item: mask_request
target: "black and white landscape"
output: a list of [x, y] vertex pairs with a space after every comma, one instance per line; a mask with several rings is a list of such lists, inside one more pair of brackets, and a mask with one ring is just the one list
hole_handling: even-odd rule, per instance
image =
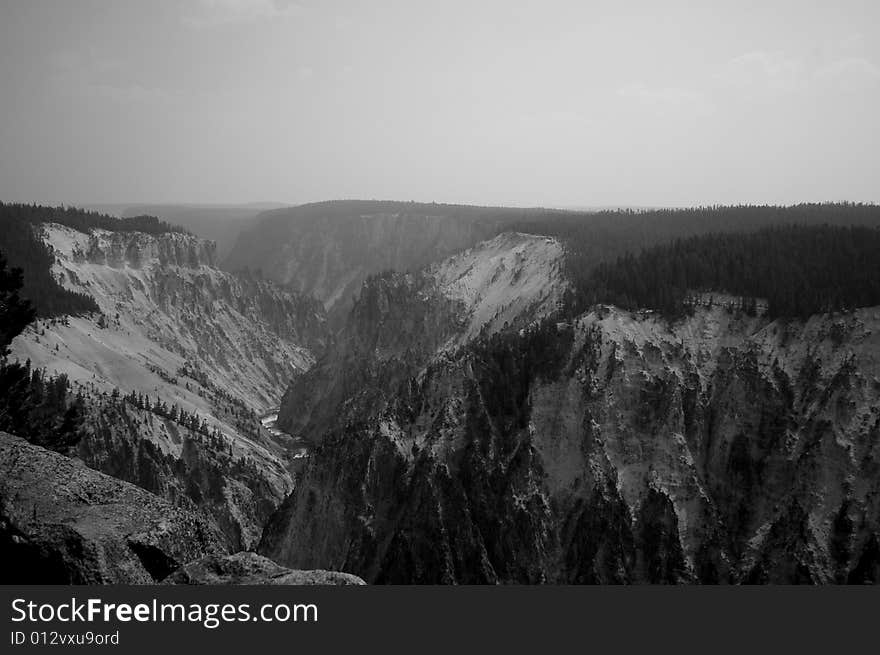
[[[602, 74], [577, 69], [614, 97], [598, 107], [552, 75], [496, 69], [500, 46], [521, 64], [518, 35], [547, 47], [535, 56], [569, 70], [577, 30], [612, 44], [575, 3], [510, 11], [490, 2], [459, 18], [441, 9], [433, 32], [405, 7], [377, 9], [378, 27], [360, 6], [233, 1], [193, 2], [178, 14], [136, 3], [11, 3], [0, 8], [0, 82], [15, 95], [0, 122], [6, 141], [0, 181], [0, 584], [871, 584], [880, 581], [880, 237], [877, 45], [854, 33], [877, 9], [804, 10], [788, 34], [786, 18], [724, 10], [751, 28], [702, 42], [703, 59], [675, 44], [651, 53], [689, 77], [711, 80], [690, 90], [656, 78], [658, 88], [635, 85], [624, 57]], [[471, 86], [483, 81], [490, 96], [493, 138], [474, 136], [464, 107], [443, 95], [456, 88], [484, 118]], [[580, 107], [572, 115], [526, 94], [516, 106], [499, 102], [520, 75]], [[653, 10], [645, 4], [627, 14], [596, 6], [596, 18], [627, 44], [626, 22], [641, 35]], [[621, 139], [593, 143], [611, 166], [579, 163], [589, 139], [575, 121], [592, 107], [590, 118]], [[788, 50], [757, 53], [763, 20], [784, 30]], [[187, 65], [141, 43], [151, 27], [167, 31], [169, 53], [192, 52]], [[82, 134], [116, 139], [118, 151], [87, 147], [78, 168], [69, 163]], [[669, 26], [722, 28], [678, 6], [665, 9]], [[504, 30], [476, 44], [473, 25], [487, 25], [490, 4]], [[705, 68], [714, 60], [741, 73], [735, 89]], [[462, 57], [430, 50], [444, 25]], [[58, 34], [45, 59], [22, 36]], [[797, 55], [819, 28], [828, 30], [820, 54]], [[382, 127], [383, 149], [370, 120], [405, 113], [408, 121]], [[412, 51], [405, 62], [384, 38], [395, 35]], [[669, 154], [669, 164], [639, 148], [646, 140]], [[187, 130], [190, 109], [215, 127]], [[61, 98], [69, 100], [65, 127], [52, 121]], [[4, 56], [12, 48], [33, 49], [33, 60]], [[84, 29], [73, 36], [60, 28], [59, 15]], [[625, 176], [633, 193], [607, 194]], [[425, 75], [400, 88], [416, 62]], [[441, 95], [423, 126], [416, 114]], [[406, 200], [320, 200], [380, 195]], [[838, 134], [844, 115], [859, 138]], [[274, 139], [291, 120], [290, 141]], [[286, 91], [264, 95], [270, 81]], [[243, 201], [284, 196], [291, 202]]]

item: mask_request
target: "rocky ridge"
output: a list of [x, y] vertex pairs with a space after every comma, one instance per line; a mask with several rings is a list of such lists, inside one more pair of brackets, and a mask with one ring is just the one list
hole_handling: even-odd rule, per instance
[[365, 585], [364, 581], [356, 576], [340, 572], [320, 570], [292, 570], [281, 566], [264, 557], [252, 552], [241, 552], [226, 556], [210, 555], [182, 567], [163, 581], [164, 584], [257, 585]]
[[210, 523], [196, 513], [177, 508], [140, 488], [95, 471], [74, 460], [30, 444], [23, 439], [0, 432], [0, 544], [2, 567], [1, 577], [4, 584], [140, 584], [160, 581], [186, 562], [208, 555], [226, 553], [222, 537]]
[[288, 570], [252, 552], [227, 553], [221, 534], [197, 512], [178, 508], [138, 487], [90, 469], [78, 461], [28, 443], [23, 439], [0, 432], [0, 584], [189, 584], [364, 585], [359, 577], [333, 571]]

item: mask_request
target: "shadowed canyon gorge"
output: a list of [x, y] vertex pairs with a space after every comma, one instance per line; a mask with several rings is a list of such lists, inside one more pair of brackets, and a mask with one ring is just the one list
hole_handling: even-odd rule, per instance
[[[485, 584], [506, 583], [874, 583], [880, 574], [880, 284], [877, 207], [847, 204], [598, 213], [341, 200], [272, 210], [228, 222], [222, 258], [214, 241], [159, 221], [26, 206], [2, 206], [18, 236], [0, 233], [0, 253], [23, 273], [22, 298], [10, 281], [4, 307], [31, 300], [38, 310], [7, 339], [2, 381], [7, 392], [0, 425], [0, 546], [23, 565], [2, 579], [57, 582]], [[79, 310], [53, 311], [26, 283], [31, 278]], [[758, 276], [750, 273], [769, 245], [780, 253]], [[731, 258], [704, 258], [720, 240]], [[807, 270], [836, 272], [815, 283]]]

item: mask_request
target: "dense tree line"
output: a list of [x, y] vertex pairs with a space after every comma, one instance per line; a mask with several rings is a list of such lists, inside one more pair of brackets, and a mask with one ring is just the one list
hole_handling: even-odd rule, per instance
[[20, 268], [8, 268], [7, 261], [0, 251], [0, 364], [8, 353], [8, 346], [17, 335], [33, 320], [35, 313], [30, 302], [20, 296], [20, 292], [23, 282], [23, 274]]
[[17, 222], [0, 220], [0, 253], [9, 260], [9, 264], [23, 272], [23, 282], [20, 292], [21, 296], [30, 301], [38, 317], [47, 318], [68, 314], [80, 314], [99, 311], [98, 305], [91, 296], [65, 289], [53, 276], [51, 268], [55, 258], [46, 246], [34, 233], [29, 225]]
[[153, 216], [143, 215], [125, 218], [120, 218], [72, 207], [51, 207], [32, 204], [4, 203], [0, 202], [0, 222], [19, 221], [37, 225], [43, 223], [56, 223], [86, 233], [92, 229], [103, 229], [116, 232], [142, 232], [150, 234], [175, 233], [189, 234], [184, 228], [172, 225]]
[[64, 452], [76, 445], [82, 435], [83, 399], [80, 394], [72, 394], [67, 377], [63, 375], [51, 377], [39, 370], [32, 370], [29, 361], [24, 365], [7, 362], [8, 346], [34, 317], [34, 311], [30, 303], [19, 295], [23, 280], [20, 270], [8, 269], [5, 261], [0, 254], [0, 430], [21, 436], [41, 446]]
[[766, 298], [768, 314], [775, 317], [805, 317], [815, 313], [846, 310], [880, 304], [880, 228], [789, 225], [762, 229], [752, 233], [710, 234], [675, 240], [671, 243], [643, 250], [640, 254], [627, 253], [614, 261], [600, 264], [584, 279], [581, 291], [587, 304], [606, 302], [630, 309], [651, 308], [669, 315], [678, 315], [686, 309], [692, 291], [722, 291], [746, 298], [742, 308], [753, 313], [756, 307], [755, 298]]
[[567, 275], [575, 283], [569, 305], [573, 314], [583, 311], [595, 297], [593, 273], [597, 266], [641, 249], [700, 234], [751, 232], [776, 225], [880, 226], [880, 206], [860, 203], [810, 203], [791, 206], [715, 206], [681, 209], [634, 210], [630, 209], [610, 210], [591, 213], [540, 213], [512, 224], [511, 229], [534, 234], [543, 234], [558, 237], [565, 247]]
[[31, 369], [30, 362], [23, 364], [13, 363], [0, 366], [0, 430], [20, 436], [37, 445], [67, 454], [83, 437], [85, 405], [82, 393], [73, 393], [67, 375], [50, 376], [38, 369]]

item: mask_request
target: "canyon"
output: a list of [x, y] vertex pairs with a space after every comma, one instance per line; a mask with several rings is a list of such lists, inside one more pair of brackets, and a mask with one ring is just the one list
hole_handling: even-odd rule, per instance
[[[801, 317], [773, 316], [762, 298], [750, 304], [717, 288], [692, 294], [681, 316], [598, 303], [573, 311], [572, 244], [557, 236], [504, 229], [518, 216], [475, 213], [446, 218], [405, 210], [406, 203], [366, 203], [370, 213], [320, 226], [326, 207], [291, 226], [287, 208], [258, 219], [262, 231], [280, 230], [260, 260], [270, 269], [220, 267], [213, 243], [189, 234], [78, 230], [49, 222], [35, 228], [55, 259], [51, 272], [65, 288], [94, 297], [99, 312], [37, 319], [12, 342], [10, 360], [65, 379], [84, 406], [82, 439], [54, 453], [10, 435], [0, 437], [0, 461], [7, 478], [0, 490], [0, 545], [57, 581], [213, 584], [319, 584], [875, 583], [880, 568], [880, 306]], [[38, 470], [47, 470], [46, 498], [39, 496]]]
[[[54, 255], [53, 273], [65, 288], [92, 296], [101, 312], [36, 321], [12, 342], [11, 358], [52, 375], [65, 375], [76, 392], [86, 399], [85, 437], [76, 446], [73, 455], [98, 470], [141, 486], [180, 506], [205, 512], [224, 535], [227, 546], [237, 551], [256, 544], [264, 521], [292, 488], [291, 459], [284, 436], [262, 429], [258, 417], [277, 405], [282, 391], [291, 378], [309, 368], [326, 340], [324, 309], [315, 301], [279, 289], [270, 282], [217, 269], [214, 243], [183, 233], [114, 232], [97, 229], [82, 231], [55, 224], [42, 224], [36, 231]], [[182, 425], [179, 416], [196, 417], [191, 425]], [[130, 393], [138, 402], [125, 402]]]

